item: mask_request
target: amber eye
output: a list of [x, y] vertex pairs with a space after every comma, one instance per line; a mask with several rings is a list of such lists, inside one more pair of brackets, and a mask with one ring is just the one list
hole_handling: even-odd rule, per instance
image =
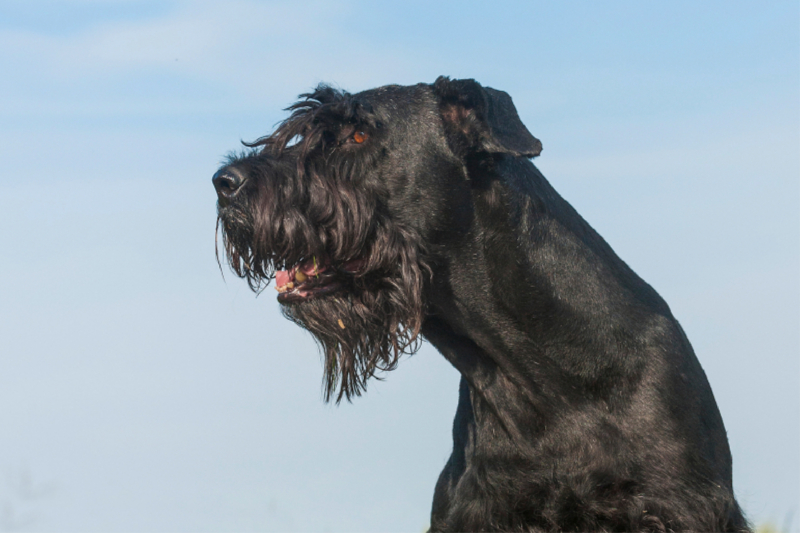
[[352, 138], [354, 142], [359, 144], [364, 142], [367, 138], [367, 134], [362, 131], [358, 131], [353, 134]]

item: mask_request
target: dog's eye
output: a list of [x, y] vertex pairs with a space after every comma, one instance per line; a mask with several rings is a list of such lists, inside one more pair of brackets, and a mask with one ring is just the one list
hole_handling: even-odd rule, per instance
[[351, 137], [353, 142], [360, 144], [364, 142], [367, 138], [367, 134], [365, 132], [361, 131], [356, 131]]

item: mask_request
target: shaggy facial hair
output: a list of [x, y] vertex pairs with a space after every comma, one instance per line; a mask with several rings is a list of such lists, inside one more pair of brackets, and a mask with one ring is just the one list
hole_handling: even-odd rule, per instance
[[[231, 158], [227, 163], [248, 177], [246, 184], [231, 204], [218, 208], [225, 254], [235, 274], [246, 279], [253, 290], [260, 291], [275, 277], [276, 270], [287, 270], [313, 260], [334, 275], [341, 288], [335, 292], [281, 305], [284, 316], [312, 333], [324, 355], [324, 394], [326, 400], [358, 397], [376, 371], [394, 369], [402, 353], [412, 353], [419, 348], [419, 333], [424, 315], [423, 286], [430, 271], [423, 258], [421, 238], [386, 215], [381, 186], [363, 179], [373, 166], [376, 155], [364, 150], [357, 155], [327, 150], [323, 115], [341, 123], [343, 114], [359, 112], [344, 105], [320, 108], [320, 102], [311, 98], [293, 107], [296, 112], [270, 136], [249, 146], [263, 146], [261, 152]], [[360, 267], [355, 272], [340, 267], [356, 261]], [[290, 140], [300, 137], [300, 141], [287, 149]]]

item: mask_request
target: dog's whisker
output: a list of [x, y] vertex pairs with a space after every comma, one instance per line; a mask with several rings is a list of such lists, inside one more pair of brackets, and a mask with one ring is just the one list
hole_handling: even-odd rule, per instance
[[222, 263], [220, 259], [219, 252], [219, 230], [221, 223], [219, 215], [216, 220], [215, 229], [214, 241], [215, 247], [214, 245], [215, 257], [216, 261], [219, 270], [224, 282], [226, 283], [224, 272], [222, 268]]

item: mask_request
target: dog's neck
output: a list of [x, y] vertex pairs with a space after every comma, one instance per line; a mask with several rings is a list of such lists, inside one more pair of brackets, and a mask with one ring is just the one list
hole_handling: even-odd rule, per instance
[[[619, 350], [629, 332], [625, 325], [640, 322], [645, 326], [671, 314], [662, 299], [617, 257], [601, 237], [562, 199], [529, 161], [517, 158], [500, 159], [497, 165], [515, 165], [513, 170], [471, 177], [474, 181], [472, 227], [457, 247], [448, 247], [449, 255], [440, 259], [429, 304], [429, 315], [421, 332], [459, 370], [474, 391], [478, 392], [489, 404], [507, 408], [517, 405], [529, 425], [532, 410], [543, 424], [557, 403], [579, 403], [595, 391], [614, 391], [614, 397], [596, 399], [614, 402], [626, 396], [625, 386], [634, 387], [645, 362]], [[496, 175], [515, 176], [516, 182], [494, 179]], [[515, 426], [511, 418], [503, 424]], [[538, 386], [547, 382], [547, 391]], [[524, 396], [524, 405], [517, 403]]]

